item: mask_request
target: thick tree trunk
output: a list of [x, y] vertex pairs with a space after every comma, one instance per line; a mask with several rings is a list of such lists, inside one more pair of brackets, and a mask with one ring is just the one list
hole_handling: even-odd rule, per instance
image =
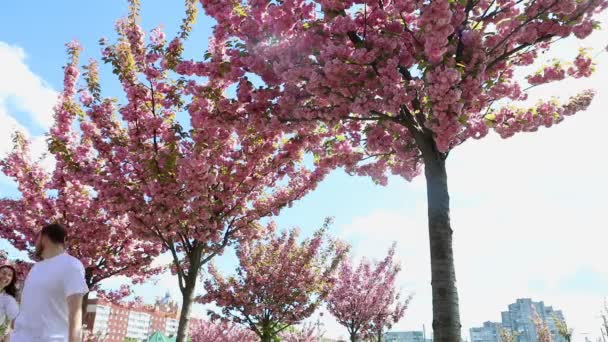
[[176, 342], [186, 342], [187, 340], [190, 318], [191, 311], [193, 298], [194, 296], [195, 284], [193, 285], [187, 285], [182, 295], [182, 305], [180, 313], [179, 323], [177, 333]]
[[184, 288], [182, 292], [182, 304], [177, 333], [176, 342], [187, 342], [191, 310], [199, 274], [201, 266], [201, 254], [198, 247], [190, 258], [190, 265], [187, 276], [185, 278]]
[[459, 314], [459, 305], [456, 282], [452, 243], [452, 230], [450, 222], [449, 199], [445, 161], [444, 155], [437, 152], [433, 142], [421, 149], [425, 163], [425, 173], [427, 185], [428, 214], [431, 262], [433, 307], [433, 328], [434, 332], [433, 341], [438, 342], [461, 342], [461, 326]]
[[357, 342], [357, 334], [355, 333], [351, 333], [350, 336], [350, 341], [353, 342]]

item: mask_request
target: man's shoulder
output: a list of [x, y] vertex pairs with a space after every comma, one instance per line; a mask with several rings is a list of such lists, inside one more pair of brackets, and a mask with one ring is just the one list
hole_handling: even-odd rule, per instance
[[65, 253], [60, 257], [62, 257], [61, 262], [71, 266], [84, 269], [83, 263], [80, 260], [73, 256], [67, 253]]

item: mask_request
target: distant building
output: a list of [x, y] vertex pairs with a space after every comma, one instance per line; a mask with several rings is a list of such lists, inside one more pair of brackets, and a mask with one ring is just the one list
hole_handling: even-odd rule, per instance
[[489, 322], [485, 322], [482, 327], [476, 328], [470, 328], [470, 334], [471, 342], [500, 342], [500, 332], [502, 327], [501, 323]]
[[536, 329], [533, 320], [533, 308], [541, 319], [546, 323], [551, 332], [554, 342], [565, 342], [564, 338], [560, 336], [557, 330], [555, 318], [564, 321], [564, 317], [561, 310], [555, 310], [550, 306], [545, 306], [544, 302], [534, 302], [528, 298], [518, 299], [515, 303], [508, 305], [508, 311], [502, 312], [502, 323], [503, 327], [512, 331], [518, 334], [518, 342], [537, 342]]
[[158, 300], [154, 305], [139, 305], [130, 307], [97, 298], [88, 300], [87, 310], [84, 320], [86, 327], [93, 335], [103, 337], [105, 342], [122, 342], [127, 338], [137, 342], [147, 341], [149, 337], [158, 332], [170, 337], [176, 335], [179, 315], [179, 309], [176, 303]]
[[503, 328], [514, 332], [517, 336], [517, 342], [537, 342], [537, 337], [535, 325], [533, 321], [533, 311], [536, 311], [541, 320], [546, 323], [553, 337], [553, 342], [566, 342], [564, 338], [558, 333], [555, 318], [564, 322], [564, 317], [561, 310], [555, 310], [550, 306], [545, 306], [544, 302], [533, 302], [531, 299], [525, 298], [523, 299], [517, 299], [515, 303], [509, 305], [508, 310], [501, 313], [503, 323], [485, 322], [483, 327], [475, 328], [470, 329], [471, 342], [500, 342], [500, 330]]
[[388, 332], [384, 334], [384, 341], [389, 342], [431, 342], [432, 340], [425, 338], [425, 333], [422, 331], [404, 331], [400, 332]]

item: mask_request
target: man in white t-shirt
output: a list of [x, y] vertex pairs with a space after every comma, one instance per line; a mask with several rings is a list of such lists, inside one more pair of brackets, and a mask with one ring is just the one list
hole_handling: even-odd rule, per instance
[[89, 290], [85, 281], [85, 271], [81, 261], [65, 253], [65, 242], [67, 238], [67, 231], [61, 224], [51, 224], [42, 228], [36, 242], [36, 256], [41, 260], [32, 267], [24, 283], [21, 299], [20, 313], [15, 322], [15, 327], [10, 342], [82, 342], [82, 305], [83, 297]]

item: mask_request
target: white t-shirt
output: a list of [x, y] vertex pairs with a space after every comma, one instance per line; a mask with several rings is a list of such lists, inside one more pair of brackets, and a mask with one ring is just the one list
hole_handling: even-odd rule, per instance
[[5, 323], [9, 323], [16, 318], [19, 312], [19, 307], [14, 297], [11, 296], [5, 293], [0, 293], [0, 327], [2, 327]]
[[76, 294], [86, 294], [88, 290], [85, 280], [85, 271], [81, 261], [67, 254], [63, 253], [52, 258], [41, 261], [35, 264], [30, 271], [25, 281], [21, 298], [21, 306], [20, 313], [15, 322], [15, 327], [10, 342], [68, 342], [69, 332], [67, 297]]

